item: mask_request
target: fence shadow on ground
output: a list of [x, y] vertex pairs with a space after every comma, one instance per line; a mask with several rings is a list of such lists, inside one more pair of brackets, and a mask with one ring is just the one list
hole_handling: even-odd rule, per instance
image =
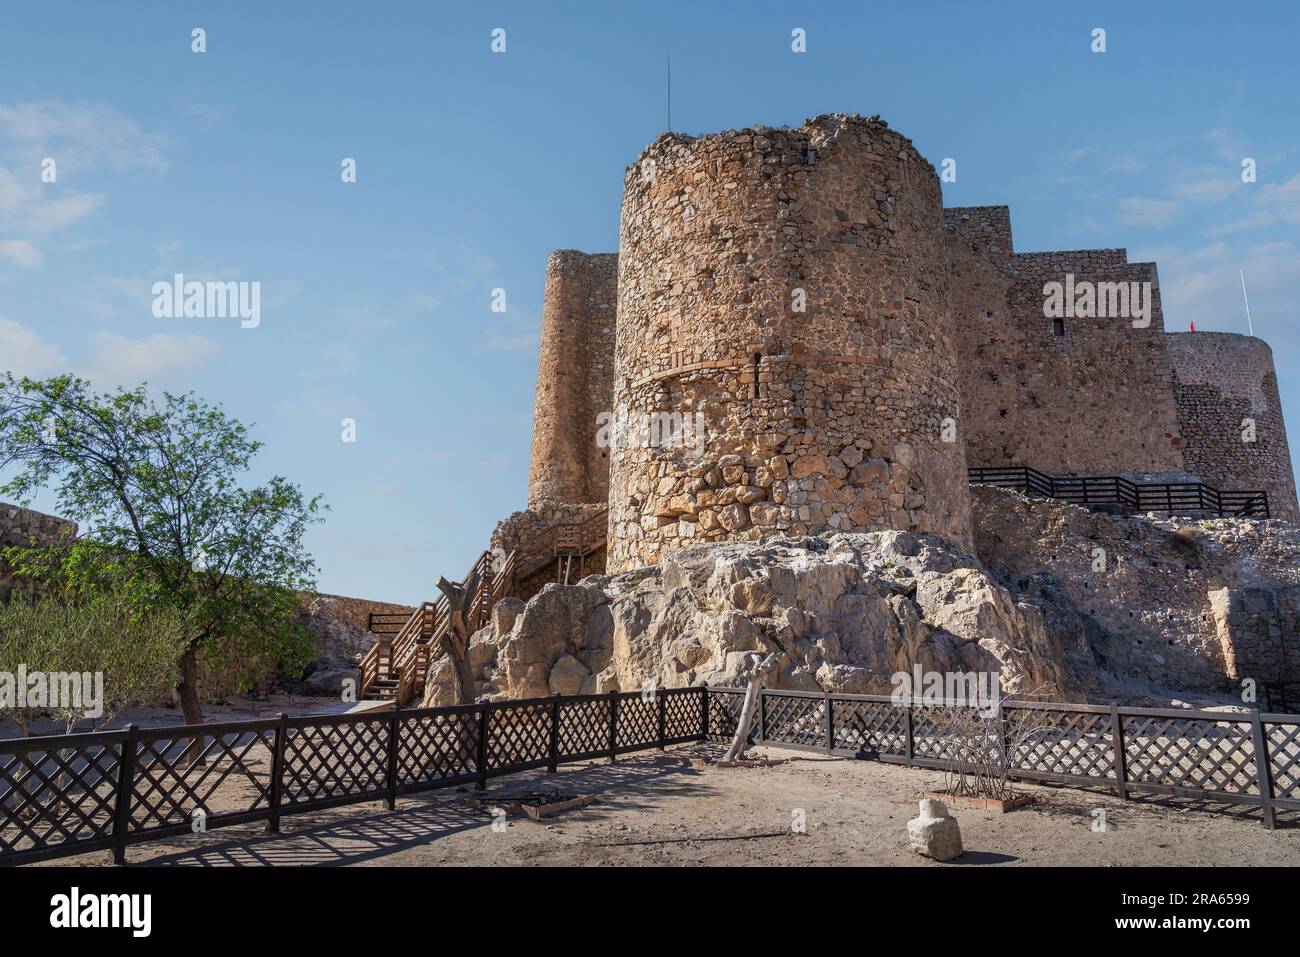
[[[1049, 792], [1032, 806], [1035, 811], [1048, 816], [1067, 817], [1085, 820], [1091, 819], [1096, 808], [1105, 806], [1116, 813], [1132, 810], [1171, 811], [1179, 812], [1192, 811], [1260, 824], [1263, 815], [1260, 807], [1249, 804], [1228, 804], [1213, 800], [1153, 794], [1131, 794], [1126, 802], [1119, 802], [1113, 788], [1100, 785], [1089, 787], [1077, 785], [1053, 785], [1042, 782], [1027, 781], [1023, 784], [1032, 785]], [[1289, 828], [1300, 824], [1300, 814], [1279, 808], [1275, 813], [1275, 823], [1278, 828]], [[1098, 800], [1089, 800], [1090, 794]]]
[[[318, 822], [307, 816], [287, 820], [280, 834], [260, 833], [259, 825], [231, 828], [217, 836], [195, 839], [204, 842], [193, 847], [139, 860], [137, 866], [311, 866], [322, 867], [360, 864], [491, 824], [490, 812], [464, 806], [469, 797], [488, 802], [536, 791], [558, 790], [567, 793], [596, 793], [616, 800], [619, 810], [646, 810], [666, 799], [684, 794], [701, 795], [700, 772], [685, 762], [671, 759], [718, 755], [722, 749], [714, 746], [689, 746], [667, 750], [664, 757], [641, 755], [611, 763], [566, 766], [557, 775], [536, 771], [496, 781], [483, 792], [470, 787], [403, 798], [393, 812], [377, 802], [362, 809], [355, 805], [320, 812], [332, 819]], [[547, 821], [599, 820], [607, 810], [600, 802]], [[235, 836], [243, 829], [248, 836]]]

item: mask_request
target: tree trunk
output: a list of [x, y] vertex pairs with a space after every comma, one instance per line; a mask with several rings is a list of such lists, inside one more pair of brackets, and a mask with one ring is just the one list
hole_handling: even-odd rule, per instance
[[775, 667], [781, 656], [773, 652], [760, 661], [759, 657], [756, 653], [749, 656], [752, 669], [750, 673], [744, 701], [733, 740], [723, 760], [738, 760], [742, 758], [746, 750], [749, 734], [757, 707], [759, 690], [764, 679]]
[[454, 635], [450, 627], [441, 640], [443, 649], [453, 665], [452, 673], [453, 685], [458, 704], [472, 704], [475, 700], [474, 682], [469, 662], [468, 649], [468, 641], [462, 642], [459, 637]]
[[482, 578], [477, 569], [462, 583], [450, 582], [441, 576], [436, 585], [448, 601], [448, 625], [440, 642], [453, 666], [452, 677], [458, 704], [473, 704], [476, 698], [473, 677], [469, 662], [469, 645], [472, 632], [472, 623], [470, 619], [475, 607]]
[[[189, 645], [181, 657], [181, 680], [175, 685], [185, 725], [203, 724], [203, 716], [198, 691], [198, 645]], [[182, 756], [181, 761], [182, 767], [186, 768], [197, 765], [200, 761], [205, 744], [205, 739], [202, 735], [194, 737]]]
[[181, 678], [176, 687], [177, 694], [185, 724], [200, 724], [204, 721], [198, 693], [198, 675], [197, 646], [192, 645], [187, 647], [180, 659], [181, 669]]

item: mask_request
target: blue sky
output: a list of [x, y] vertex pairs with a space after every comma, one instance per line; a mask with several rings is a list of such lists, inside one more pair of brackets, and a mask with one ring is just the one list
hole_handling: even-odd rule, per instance
[[[433, 596], [436, 576], [458, 577], [485, 545], [495, 522], [524, 504], [545, 257], [554, 249], [615, 250], [623, 170], [665, 126], [665, 57], [673, 57], [673, 128], [695, 134], [756, 124], [785, 125], [828, 111], [879, 113], [933, 161], [957, 158], [958, 182], [944, 185], [946, 205], [1009, 204], [1018, 251], [1127, 246], [1132, 261], [1158, 261], [1167, 328], [1245, 331], [1237, 269], [1246, 270], [1256, 331], [1273, 345], [1290, 429], [1300, 430], [1300, 246], [1300, 134], [1294, 42], [1300, 23], [1294, 4], [1121, 3], [650, 3], [646, 4], [218, 3], [62, 3], [58, 18], [37, 4], [6, 3], [0, 21], [0, 366], [39, 376], [71, 369], [103, 388], [142, 381], [220, 401], [266, 442], [256, 478], [278, 472], [327, 497], [333, 512], [310, 536], [324, 591], [411, 602]], [[178, 271], [190, 278], [260, 281], [263, 319], [255, 330], [231, 320], [154, 318], [150, 286]], [[1240, 182], [1241, 158], [1257, 159], [1258, 182]], [[358, 182], [340, 182], [342, 158], [357, 159]], [[490, 311], [491, 289], [507, 290], [507, 313]], [[340, 441], [342, 418], [357, 420], [357, 443]], [[1090, 52], [1092, 28], [1107, 30], [1107, 52]], [[40, 163], [56, 158], [58, 182], [41, 183]], [[191, 52], [192, 28], [206, 29], [207, 53]], [[807, 53], [790, 51], [793, 28], [807, 30]], [[492, 54], [490, 32], [505, 29], [507, 52]]]

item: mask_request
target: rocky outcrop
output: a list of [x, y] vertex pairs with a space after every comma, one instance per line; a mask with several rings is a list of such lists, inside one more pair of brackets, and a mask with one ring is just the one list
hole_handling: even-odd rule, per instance
[[[1052, 639], [1036, 606], [1015, 600], [970, 556], [933, 534], [889, 531], [824, 537], [698, 544], [671, 552], [660, 566], [611, 577], [590, 577], [575, 585], [549, 584], [523, 607], [500, 608], [494, 623], [472, 637], [471, 652], [482, 696], [509, 698], [640, 689], [650, 681], [661, 687], [736, 683], [749, 652], [777, 652], [781, 659], [768, 687], [858, 693], [891, 693], [893, 675], [919, 665], [926, 671], [999, 672], [1008, 691], [1072, 698], [1080, 694], [1060, 648]], [[444, 665], [431, 674], [425, 705], [450, 704], [450, 677]]]
[[1257, 682], [1300, 682], [1300, 528], [1288, 522], [1222, 518], [1199, 519], [1107, 514], [990, 487], [972, 488], [977, 552], [981, 561], [1018, 600], [1037, 605], [1087, 692], [1126, 699], [1152, 688], [1211, 693], [1250, 677]]
[[[849, 693], [891, 693], [897, 672], [997, 672], [1004, 692], [1058, 699], [1169, 703], [1192, 695], [1209, 704], [1243, 676], [1260, 682], [1300, 680], [1300, 530], [1286, 523], [1223, 519], [1197, 520], [1103, 514], [998, 489], [975, 488], [976, 557], [934, 534], [893, 531], [692, 544], [666, 553], [661, 564], [611, 577], [592, 576], [574, 585], [548, 584], [526, 603], [512, 599], [498, 604], [491, 624], [472, 637], [471, 656], [480, 697], [511, 698], [692, 685], [737, 684], [749, 652], [777, 652], [781, 659], [768, 688]], [[450, 704], [450, 676], [439, 666], [430, 679], [425, 705]]]

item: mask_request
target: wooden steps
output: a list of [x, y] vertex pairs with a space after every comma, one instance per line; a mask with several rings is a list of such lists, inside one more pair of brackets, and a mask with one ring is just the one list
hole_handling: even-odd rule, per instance
[[[447, 601], [441, 597], [435, 602], [424, 602], [402, 622], [400, 614], [372, 614], [369, 619], [370, 630], [376, 635], [376, 643], [360, 661], [361, 680], [360, 699], [394, 701], [400, 708], [422, 699], [431, 667], [443, 653], [441, 642], [449, 622]], [[607, 511], [603, 510], [582, 521], [557, 523], [520, 546], [494, 570], [491, 552], [484, 551], [461, 581], [466, 581], [477, 572], [481, 583], [474, 604], [471, 627], [477, 629], [487, 625], [496, 602], [515, 593], [518, 584], [553, 565], [555, 582], [574, 583], [594, 569], [590, 557], [605, 547]]]

